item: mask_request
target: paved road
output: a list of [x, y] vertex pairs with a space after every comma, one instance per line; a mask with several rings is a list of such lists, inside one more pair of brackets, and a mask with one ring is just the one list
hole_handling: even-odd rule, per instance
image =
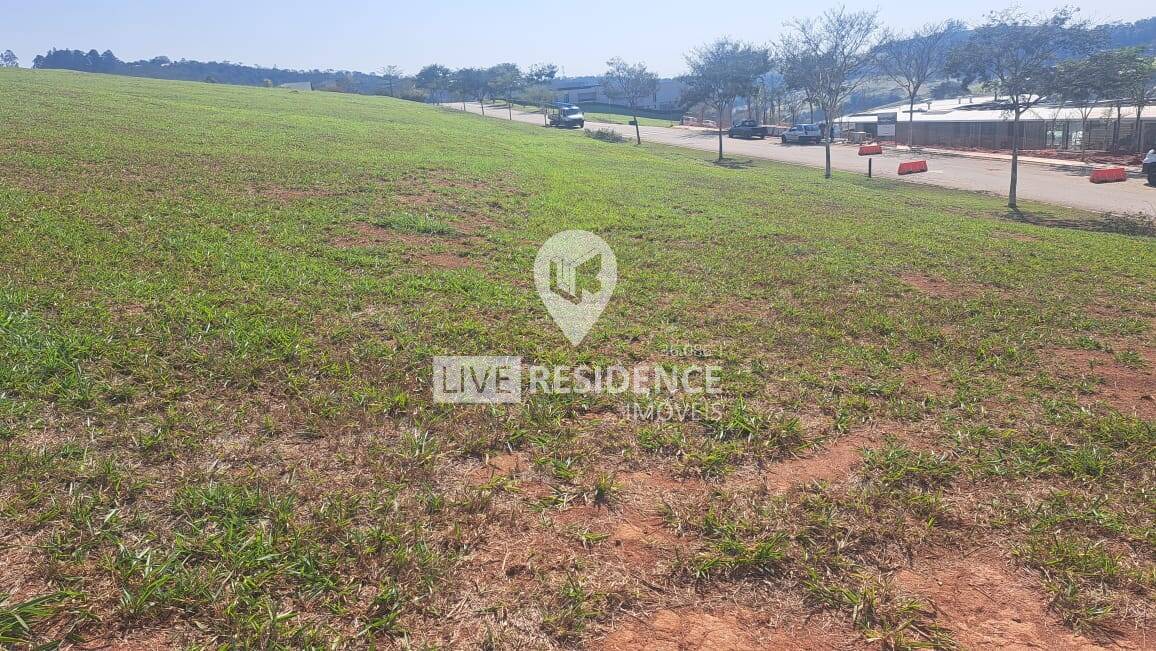
[[[1051, 203], [1099, 212], [1156, 215], [1156, 188], [1146, 186], [1143, 179], [1133, 178], [1121, 183], [1093, 184], [1088, 181], [1086, 170], [1072, 167], [1021, 163], [1018, 193], [1020, 199]], [[882, 156], [875, 157], [874, 172], [876, 176], [1007, 196], [1010, 166], [1008, 161], [935, 154], [912, 155], [906, 152], [889, 151]], [[749, 140], [729, 139], [724, 137], [724, 152], [731, 157], [756, 157], [821, 168], [824, 156], [822, 146], [782, 145], [776, 140]], [[717, 134], [705, 130], [641, 126], [642, 140], [708, 151], [717, 151]], [[837, 145], [832, 148], [832, 166], [839, 170], [866, 173], [866, 157], [860, 158], [854, 146]], [[927, 158], [930, 169], [928, 173], [898, 177], [897, 170], [899, 161]], [[609, 128], [629, 137], [634, 138], [634, 126], [587, 122], [588, 128]], [[515, 110], [512, 119], [542, 125], [541, 113], [526, 113]], [[509, 116], [505, 108], [487, 108], [486, 116], [505, 119]], [[467, 111], [480, 112], [478, 104], [467, 104]], [[446, 106], [461, 110], [461, 104]]]

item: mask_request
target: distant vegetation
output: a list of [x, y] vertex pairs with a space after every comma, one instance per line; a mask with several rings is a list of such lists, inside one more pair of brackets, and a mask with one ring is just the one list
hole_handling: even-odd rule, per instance
[[[34, 57], [33, 68], [62, 69], [143, 77], [257, 86], [309, 81], [317, 88], [364, 94], [388, 94], [421, 100], [426, 94], [414, 87], [413, 78], [407, 78], [393, 65], [379, 74], [334, 70], [298, 70], [253, 66], [226, 61], [173, 60], [165, 56], [130, 62], [120, 61], [112, 51], [52, 49], [48, 53]], [[1156, 53], [1156, 17], [1129, 23], [1105, 25], [1096, 28], [1110, 47], [1141, 47]], [[870, 93], [856, 93], [849, 99], [849, 108], [855, 109], [877, 104], [876, 98], [885, 97], [885, 101], [902, 97], [902, 93]], [[10, 61], [16, 62], [13, 54]]]
[[[174, 61], [165, 56], [130, 62], [120, 61], [110, 49], [103, 52], [54, 49], [33, 59], [33, 68], [60, 69], [153, 78], [256, 86], [277, 85], [293, 82], [312, 82], [315, 88], [363, 94], [390, 94], [391, 83], [397, 83], [388, 76], [351, 71], [319, 70], [295, 70], [252, 66], [225, 61], [203, 62], [183, 59]], [[405, 84], [395, 84], [399, 90], [405, 91]]]

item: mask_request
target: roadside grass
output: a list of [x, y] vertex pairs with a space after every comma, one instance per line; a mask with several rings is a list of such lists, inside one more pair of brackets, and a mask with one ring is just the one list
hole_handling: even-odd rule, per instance
[[[789, 591], [814, 609], [836, 612], [857, 635], [891, 648], [951, 647], [951, 623], [891, 580], [897, 568], [933, 550], [989, 545], [1035, 577], [1031, 587], [1065, 624], [1099, 638], [1155, 627], [1152, 405], [1139, 396], [1153, 364], [1156, 249], [1151, 238], [1031, 225], [1009, 217], [997, 198], [837, 173], [829, 182], [811, 170], [758, 161], [740, 169], [713, 165], [708, 155], [659, 146], [613, 147], [579, 135], [376, 97], [305, 93], [43, 71], [0, 70], [0, 220], [0, 589], [0, 644], [32, 647], [65, 641], [152, 640], [198, 648], [486, 644], [565, 648], [587, 644], [651, 610], [730, 600], [757, 611], [768, 587]], [[663, 395], [535, 396], [516, 406], [451, 407], [431, 401], [430, 357], [440, 355], [516, 355], [540, 364], [720, 364], [724, 393], [718, 401], [669, 401]], [[597, 231], [616, 251], [620, 277], [614, 298], [587, 340], [573, 349], [541, 308], [529, 270], [540, 242], [567, 227]], [[777, 464], [815, 455], [844, 440], [865, 441], [844, 474], [768, 493], [761, 476]], [[656, 513], [671, 544], [624, 556], [616, 530]], [[1054, 206], [1024, 205], [1032, 220], [1081, 227], [1099, 218]], [[1099, 367], [1065, 362], [1074, 353], [1103, 356]], [[709, 355], [702, 359], [673, 352], [689, 344]], [[477, 265], [455, 264], [461, 250]]]
[[[598, 122], [616, 124], [629, 124], [633, 118], [627, 115], [599, 112], [584, 112], [585, 120], [593, 122]], [[640, 126], [668, 127], [674, 126], [675, 122], [661, 119], [645, 117], [636, 118]]]
[[[633, 117], [626, 113], [627, 109], [622, 109], [623, 113], [617, 113], [602, 111], [592, 111], [582, 110], [586, 121], [616, 124], [629, 124]], [[637, 118], [640, 126], [672, 127], [678, 121], [641, 116]], [[514, 102], [513, 106], [519, 111], [541, 113], [541, 109], [536, 106]], [[505, 107], [504, 103], [500, 106]]]

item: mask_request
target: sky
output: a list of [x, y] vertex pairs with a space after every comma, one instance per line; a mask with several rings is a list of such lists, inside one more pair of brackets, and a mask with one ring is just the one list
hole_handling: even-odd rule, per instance
[[[712, 3], [701, 0], [667, 0], [663, 2], [588, 0], [494, 0], [484, 3], [449, 0], [358, 2], [354, 0], [255, 2], [208, 0], [193, 2], [101, 1], [0, 0], [0, 50], [12, 49], [25, 67], [50, 48], [111, 50], [124, 61], [164, 55], [174, 59], [218, 60], [294, 69], [343, 69], [370, 72], [395, 64], [410, 74], [435, 61], [452, 68], [514, 62], [524, 67], [537, 62], [555, 62], [567, 75], [600, 74], [611, 56], [644, 63], [664, 77], [683, 73], [685, 52], [723, 35], [761, 44], [776, 40], [788, 19], [816, 15], [839, 2], [791, 3], [791, 11], [773, 2]], [[878, 9], [884, 24], [900, 31], [952, 16], [975, 24], [989, 11], [1007, 8], [1008, 1], [974, 0], [961, 5], [915, 0], [870, 1], [845, 0], [848, 9]], [[1068, 2], [1081, 9], [1081, 15], [1096, 22], [1132, 21], [1156, 14], [1150, 0], [1119, 0], [1109, 3], [1085, 2]], [[1018, 5], [1028, 11], [1046, 11], [1064, 0], [1019, 0]]]

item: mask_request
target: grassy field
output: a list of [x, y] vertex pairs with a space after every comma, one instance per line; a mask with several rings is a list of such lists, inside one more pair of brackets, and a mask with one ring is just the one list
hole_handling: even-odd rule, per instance
[[[995, 198], [841, 174], [826, 183], [815, 170], [741, 160], [715, 166], [707, 153], [621, 144], [384, 98], [0, 69], [0, 644], [159, 647], [665, 648], [679, 639], [731, 648], [1073, 646], [1092, 640], [1150, 645], [1156, 620], [1156, 402], [1156, 246], [1152, 239], [1023, 224]], [[682, 423], [627, 419], [630, 396], [534, 396], [518, 406], [476, 407], [433, 404], [430, 389], [432, 355], [516, 355], [543, 364], [650, 364], [676, 368], [707, 359], [724, 367], [722, 404]], [[541, 307], [530, 269], [540, 243], [567, 227], [596, 231], [617, 253], [619, 282], [607, 311], [581, 346], [572, 348]], [[1027, 204], [1030, 218], [1080, 225], [1091, 215]]]

